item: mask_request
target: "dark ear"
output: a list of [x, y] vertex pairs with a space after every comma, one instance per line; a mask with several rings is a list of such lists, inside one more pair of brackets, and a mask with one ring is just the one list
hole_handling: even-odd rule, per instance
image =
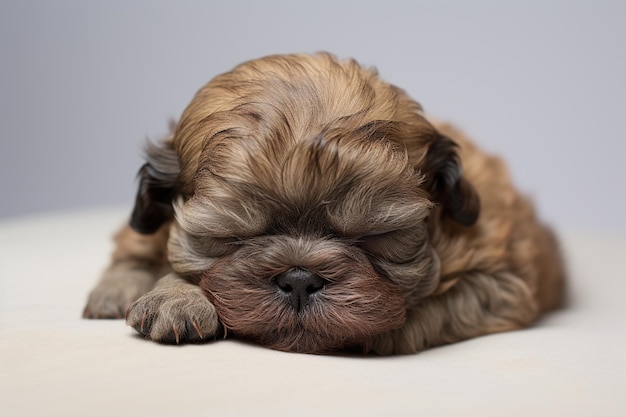
[[169, 142], [158, 145], [148, 143], [146, 149], [146, 162], [140, 169], [138, 174], [139, 186], [130, 222], [130, 226], [139, 233], [148, 234], [156, 232], [161, 225], [173, 218], [173, 210], [172, 203], [179, 191], [179, 177], [180, 169], [177, 154]]
[[431, 144], [426, 156], [424, 171], [427, 179], [428, 189], [431, 195], [443, 208], [443, 213], [462, 225], [471, 226], [476, 222], [480, 209], [480, 201], [475, 189], [463, 176], [457, 153], [457, 144], [448, 137], [439, 135], [437, 139]]

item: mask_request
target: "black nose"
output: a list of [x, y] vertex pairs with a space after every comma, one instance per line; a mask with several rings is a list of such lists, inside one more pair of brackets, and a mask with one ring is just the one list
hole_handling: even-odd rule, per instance
[[323, 288], [326, 282], [322, 277], [304, 269], [297, 268], [291, 269], [279, 275], [275, 279], [275, 283], [281, 292], [289, 296], [290, 302], [296, 311], [300, 311], [304, 306], [308, 304], [310, 296]]

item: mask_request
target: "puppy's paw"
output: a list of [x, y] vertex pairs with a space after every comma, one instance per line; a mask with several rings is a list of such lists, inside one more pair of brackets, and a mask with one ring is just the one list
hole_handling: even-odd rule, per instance
[[101, 280], [95, 288], [90, 293], [87, 304], [83, 311], [83, 318], [99, 319], [104, 318], [115, 319], [124, 318], [126, 312], [133, 302], [146, 293], [154, 286], [154, 276], [150, 272], [139, 269], [110, 269], [105, 272]]
[[154, 341], [166, 343], [200, 342], [212, 339], [222, 333], [222, 327], [213, 304], [205, 297], [200, 288], [191, 286], [183, 288], [156, 288], [139, 299], [128, 309], [126, 323], [142, 335]]

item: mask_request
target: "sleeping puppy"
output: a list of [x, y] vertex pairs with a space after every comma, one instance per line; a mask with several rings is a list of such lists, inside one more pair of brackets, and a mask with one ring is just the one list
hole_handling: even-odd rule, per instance
[[198, 92], [165, 142], [147, 147], [147, 161], [139, 173], [139, 188], [130, 224], [118, 233], [112, 263], [88, 298], [84, 318], [125, 318], [128, 325], [153, 341], [175, 343], [204, 341], [227, 335], [250, 340], [278, 350], [317, 353], [345, 350], [390, 354], [409, 353], [478, 336], [527, 327], [543, 313], [559, 305], [563, 291], [563, 266], [553, 234], [536, 220], [532, 205], [513, 188], [502, 160], [485, 154], [453, 127], [428, 121], [419, 105], [398, 88], [381, 80], [375, 71], [327, 54], [272, 56], [248, 62], [212, 80]]

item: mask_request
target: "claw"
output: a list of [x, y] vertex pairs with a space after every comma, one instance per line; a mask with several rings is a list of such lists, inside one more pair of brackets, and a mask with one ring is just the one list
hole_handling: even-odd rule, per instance
[[199, 335], [200, 339], [204, 339], [204, 336], [199, 327], [194, 320], [193, 322], [192, 320], [192, 324], [198, 335]]
[[146, 317], [146, 316], [145, 314], [142, 318], [140, 326], [141, 332], [143, 335], [144, 333], [144, 325]]
[[175, 335], [176, 343], [177, 344], [181, 343], [180, 342], [180, 336], [177, 328], [176, 325], [173, 325], [173, 331]]

